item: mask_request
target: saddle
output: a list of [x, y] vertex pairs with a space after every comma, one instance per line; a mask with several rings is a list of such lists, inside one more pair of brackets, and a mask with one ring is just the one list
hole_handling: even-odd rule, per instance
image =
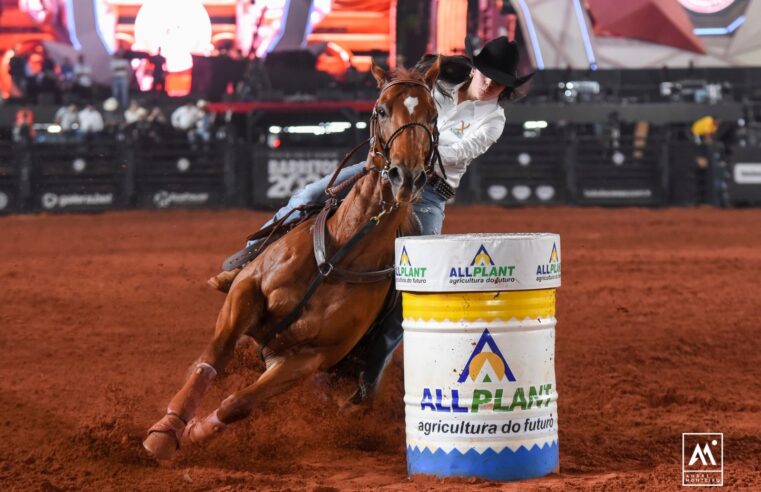
[[[302, 223], [317, 215], [325, 207], [321, 204], [307, 204], [295, 208], [282, 217], [268, 225], [254, 232], [247, 237], [247, 242], [251, 244], [233, 254], [226, 259], [223, 264], [223, 270], [227, 271], [231, 271], [241, 267], [252, 261], [270, 245]], [[286, 222], [296, 213], [300, 213], [298, 217], [290, 222]]]

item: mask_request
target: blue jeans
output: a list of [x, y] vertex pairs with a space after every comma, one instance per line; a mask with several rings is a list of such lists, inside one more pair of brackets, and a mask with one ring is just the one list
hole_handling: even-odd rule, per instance
[[127, 108], [129, 101], [129, 79], [117, 77], [114, 77], [112, 81], [112, 95], [119, 103], [122, 108]]
[[[421, 222], [422, 230], [422, 235], [437, 235], [441, 233], [444, 216], [445, 200], [429, 186], [426, 185], [419, 201], [413, 205], [413, 211]], [[330, 175], [308, 185], [294, 194], [286, 205], [277, 211], [271, 220], [267, 222], [265, 226], [282, 217], [292, 210], [299, 206], [311, 203], [324, 203], [328, 198], [324, 191], [328, 184], [331, 176]], [[335, 181], [334, 186], [339, 184], [361, 173], [366, 163], [362, 162], [344, 168]], [[298, 218], [298, 214], [292, 214], [286, 222], [290, 222]], [[345, 194], [338, 198], [342, 198], [348, 193], [348, 189]]]
[[[362, 384], [371, 392], [377, 385], [384, 370], [395, 350], [403, 339], [402, 318], [402, 305], [399, 301], [390, 313], [381, 314], [378, 325], [360, 343], [361, 349], [358, 355], [364, 359], [365, 369], [361, 375]], [[421, 235], [440, 235], [444, 218], [445, 200], [427, 184], [423, 190], [420, 200], [413, 205], [413, 210], [422, 225]], [[328, 198], [324, 191], [330, 180], [330, 175], [310, 184], [292, 196], [287, 205], [281, 208], [267, 224], [283, 216], [298, 206], [310, 203], [323, 203]], [[340, 172], [335, 184], [339, 184], [360, 173], [366, 164], [362, 162], [345, 168]], [[286, 222], [297, 219], [297, 214], [293, 214]]]

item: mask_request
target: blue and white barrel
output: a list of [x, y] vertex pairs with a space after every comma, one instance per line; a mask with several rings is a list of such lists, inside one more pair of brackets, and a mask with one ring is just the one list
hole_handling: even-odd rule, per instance
[[444, 477], [477, 477], [489, 480], [510, 481], [546, 475], [559, 470], [557, 396], [554, 367], [555, 313], [555, 293], [560, 284], [560, 237], [556, 234], [481, 234], [411, 237], [396, 240], [396, 287], [403, 292], [404, 363], [408, 475], [428, 474]]

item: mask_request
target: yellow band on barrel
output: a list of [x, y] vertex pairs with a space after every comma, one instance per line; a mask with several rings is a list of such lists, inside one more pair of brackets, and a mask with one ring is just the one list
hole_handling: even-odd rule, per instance
[[417, 319], [437, 321], [474, 321], [478, 320], [491, 321], [499, 319], [505, 321], [515, 318], [521, 320], [527, 318], [554, 317], [556, 293], [554, 288], [541, 290], [466, 293], [419, 293], [403, 292], [403, 318], [408, 319]]

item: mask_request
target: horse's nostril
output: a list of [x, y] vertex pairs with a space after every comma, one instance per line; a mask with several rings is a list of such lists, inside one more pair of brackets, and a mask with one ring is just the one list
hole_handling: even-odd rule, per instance
[[400, 168], [397, 166], [393, 166], [395, 167], [390, 168], [388, 172], [388, 177], [390, 181], [394, 184], [400, 184], [402, 181], [402, 177]]

